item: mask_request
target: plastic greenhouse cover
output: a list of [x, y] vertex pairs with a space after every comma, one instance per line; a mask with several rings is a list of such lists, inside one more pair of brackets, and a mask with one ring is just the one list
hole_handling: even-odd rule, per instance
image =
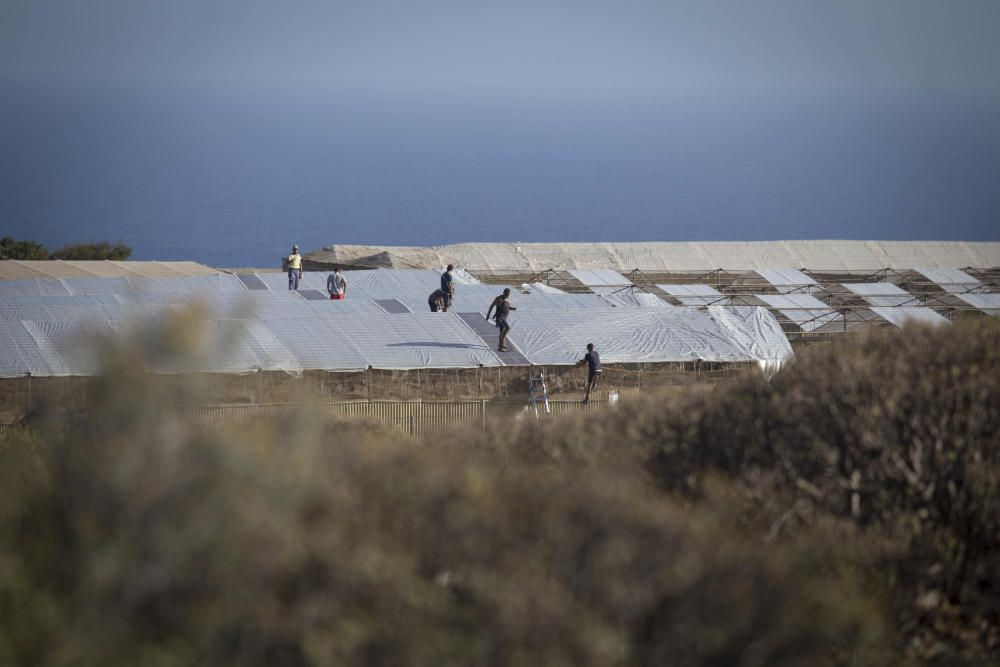
[[954, 293], [962, 293], [981, 286], [981, 282], [972, 276], [958, 269], [953, 268], [935, 267], [917, 267], [914, 270], [946, 291]]
[[949, 320], [930, 308], [917, 306], [898, 306], [886, 307], [874, 306], [870, 309], [881, 317], [898, 327], [902, 327], [906, 322], [913, 321], [917, 321], [936, 325], [943, 324], [950, 324]]
[[814, 296], [807, 294], [790, 294], [776, 295], [758, 294], [754, 296], [772, 307], [777, 309], [791, 321], [797, 324], [805, 331], [812, 331], [830, 322], [837, 321], [840, 315]]
[[979, 293], [977, 294], [971, 293], [969, 294], [956, 294], [956, 297], [964, 302], [989, 314], [995, 316], [1000, 316], [1000, 294], [996, 293]]
[[567, 271], [585, 286], [617, 286], [619, 287], [631, 285], [631, 281], [616, 271], [605, 269], [571, 269]]
[[708, 306], [708, 314], [730, 334], [730, 339], [743, 350], [749, 358], [756, 360], [766, 370], [775, 370], [793, 356], [793, 350], [779, 322], [766, 308], [753, 306], [719, 306]]
[[[348, 294], [354, 288], [368, 287], [373, 288], [407, 288], [424, 289], [429, 293], [440, 286], [440, 278], [444, 268], [440, 270], [430, 269], [383, 269], [342, 271], [348, 286]], [[326, 291], [326, 281], [332, 270], [304, 271], [300, 283], [300, 289], [306, 288]], [[288, 290], [287, 271], [254, 274], [272, 290]], [[463, 269], [454, 269], [453, 280], [456, 285], [477, 285], [481, 282]]]
[[[360, 370], [370, 367], [390, 369], [452, 368], [502, 365], [489, 346], [453, 313], [390, 314], [369, 312], [316, 313], [305, 301], [297, 313], [284, 314], [276, 319], [209, 318], [201, 321], [190, 358], [182, 363], [159, 360], [152, 370], [166, 373], [195, 372], [245, 373], [260, 370], [299, 372], [304, 369], [335, 370]], [[91, 333], [113, 334], [136, 330], [155, 324], [155, 317], [138, 322], [0, 320], [0, 373], [6, 376], [39, 375], [88, 375], [96, 371], [93, 350], [86, 342]]]
[[762, 308], [730, 315], [709, 313], [693, 308], [650, 308], [636, 307], [606, 311], [580, 310], [541, 310], [515, 323], [509, 337], [533, 364], [572, 364], [582, 357], [587, 343], [594, 343], [607, 363], [704, 361], [780, 361], [790, 356], [790, 348], [776, 321]]
[[526, 283], [521, 285], [521, 289], [529, 292], [536, 293], [565, 294], [565, 291], [541, 282], [535, 282], [533, 283]]
[[648, 306], [653, 307], [665, 307], [669, 308], [674, 306], [655, 295], [638, 288], [624, 287], [592, 286], [590, 289], [605, 301], [616, 307]]
[[657, 284], [656, 287], [679, 300], [683, 305], [692, 306], [700, 306], [716, 304], [721, 305], [729, 302], [730, 298], [722, 294], [716, 289], [708, 285], [700, 284], [681, 285], [667, 284]]
[[41, 296], [72, 295], [71, 291], [59, 279], [51, 279], [31, 278], [33, 279], [9, 280], [0, 280], [0, 296]]
[[798, 270], [792, 269], [760, 269], [755, 271], [766, 281], [773, 286], [780, 292], [785, 293], [797, 291], [807, 292], [819, 290], [818, 283], [812, 278]]
[[874, 306], [901, 306], [905, 304], [913, 304], [918, 303], [916, 299], [896, 285], [891, 283], [845, 283], [841, 285], [853, 293], [861, 296], [870, 304]]
[[807, 267], [814, 270], [874, 271], [885, 268], [908, 269], [918, 266], [989, 267], [1000, 265], [1000, 242], [954, 242], [822, 240], [798, 241], [725, 242], [553, 243], [464, 243], [430, 247], [332, 246], [342, 257], [366, 257], [384, 251], [419, 266], [439, 266], [450, 262], [475, 270], [537, 271], [546, 270], [609, 268], [627, 271], [635, 268], [652, 271], [705, 271], [719, 268], [736, 271], [790, 267]]

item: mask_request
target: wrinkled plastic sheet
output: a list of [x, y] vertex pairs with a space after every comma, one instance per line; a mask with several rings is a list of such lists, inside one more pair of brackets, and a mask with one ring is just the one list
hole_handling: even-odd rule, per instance
[[833, 322], [840, 321], [840, 314], [812, 295], [806, 294], [787, 294], [777, 295], [759, 294], [754, 296], [780, 312], [804, 331], [813, 331], [826, 324]]
[[679, 285], [669, 284], [657, 284], [656, 286], [669, 295], [678, 299], [683, 305], [691, 306], [723, 305], [730, 302], [730, 298], [720, 293], [716, 288], [702, 284]]
[[[420, 313], [388, 314], [383, 311], [321, 310], [304, 301], [276, 317], [211, 317], [195, 320], [190, 354], [183, 359], [153, 359], [152, 371], [167, 373], [195, 372], [246, 373], [263, 370], [297, 373], [307, 369], [345, 371], [369, 369], [462, 368], [502, 365], [492, 349], [453, 313]], [[176, 304], [164, 304], [164, 310], [152, 316], [112, 322], [83, 319], [77, 321], [0, 319], [0, 376], [90, 375], [97, 371], [93, 342], [101, 335], [131, 334], [154, 336], [163, 315], [173, 310]]]
[[843, 287], [865, 299], [870, 305], [886, 307], [899, 306], [910, 304], [917, 305], [917, 299], [893, 283], [843, 283]]
[[779, 325], [764, 308], [753, 308], [728, 314], [724, 312], [706, 312], [689, 307], [659, 308], [635, 307], [608, 311], [580, 310], [540, 310], [527, 317], [512, 316], [513, 324], [510, 338], [532, 364], [572, 364], [582, 357], [588, 343], [594, 343], [607, 363], [711, 361], [716, 362], [762, 361], [779, 362], [791, 356], [791, 348]]
[[908, 322], [921, 322], [935, 325], [950, 324], [949, 320], [930, 308], [918, 306], [873, 306], [871, 310], [884, 319], [898, 327], [902, 327]]
[[793, 356], [793, 350], [779, 322], [766, 308], [753, 306], [708, 306], [708, 314], [724, 329], [729, 333], [731, 341], [742, 349], [750, 359], [756, 360], [765, 372], [774, 372]]

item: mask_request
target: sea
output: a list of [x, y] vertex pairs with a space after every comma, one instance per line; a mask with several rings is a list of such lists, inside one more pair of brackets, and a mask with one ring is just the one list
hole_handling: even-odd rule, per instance
[[329, 244], [430, 245], [477, 241], [663, 241], [809, 239], [1000, 240], [1000, 99], [945, 91], [761, 95], [499, 96], [382, 94], [134, 90], [69, 86], [62, 88], [13, 88], [0, 95], [0, 236], [35, 239], [51, 248], [91, 241], [125, 242], [134, 249], [133, 259], [192, 260], [220, 267], [276, 267], [294, 243], [309, 251]]

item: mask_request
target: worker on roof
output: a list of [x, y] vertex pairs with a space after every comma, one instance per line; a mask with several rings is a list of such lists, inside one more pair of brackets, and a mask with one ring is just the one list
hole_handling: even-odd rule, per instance
[[452, 304], [455, 288], [452, 273], [454, 269], [454, 265], [450, 264], [446, 267], [446, 271], [441, 276], [441, 284], [440, 289], [446, 296], [443, 309], [445, 313]]
[[299, 253], [299, 247], [293, 244], [292, 253], [287, 256], [283, 262], [288, 273], [289, 290], [298, 290], [299, 285], [302, 275], [302, 257]]
[[446, 311], [445, 302], [447, 298], [447, 294], [441, 289], [437, 289], [428, 297], [428, 304], [432, 313], [433, 312]]
[[586, 387], [585, 396], [583, 400], [584, 404], [588, 403], [591, 392], [596, 385], [602, 373], [600, 357], [593, 343], [588, 343], [587, 347], [587, 352], [582, 359], [578, 360], [576, 364], [577, 366], [588, 364], [588, 377]]
[[347, 281], [342, 272], [341, 268], [337, 266], [332, 274], [329, 275], [327, 281], [327, 287], [331, 300], [344, 300], [346, 296]]
[[510, 310], [517, 310], [509, 303], [510, 288], [505, 288], [502, 294], [496, 297], [490, 306], [486, 315], [488, 321], [495, 307], [496, 311], [495, 322], [499, 332], [499, 341], [497, 351], [507, 351], [505, 344], [506, 337], [511, 327], [507, 320]]

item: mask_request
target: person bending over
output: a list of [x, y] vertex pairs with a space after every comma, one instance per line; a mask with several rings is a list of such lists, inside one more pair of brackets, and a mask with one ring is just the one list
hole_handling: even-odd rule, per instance
[[428, 297], [428, 304], [431, 312], [446, 312], [445, 301], [447, 295], [441, 289], [437, 289]]

